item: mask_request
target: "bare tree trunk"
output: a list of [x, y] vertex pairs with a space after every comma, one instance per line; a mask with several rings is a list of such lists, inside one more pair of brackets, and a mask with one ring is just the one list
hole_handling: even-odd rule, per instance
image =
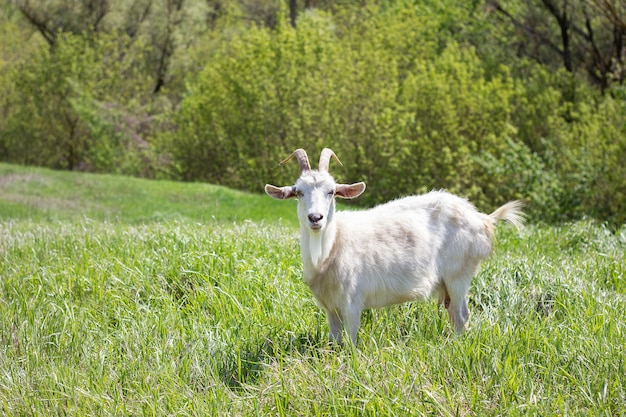
[[560, 29], [561, 34], [563, 61], [564, 66], [568, 72], [573, 72], [573, 68], [570, 44], [570, 20], [567, 14], [567, 1], [564, 2], [562, 12], [558, 10], [558, 7], [550, 0], [543, 0], [543, 4], [554, 17], [556, 19]]
[[175, 49], [174, 40], [174, 34], [175, 28], [181, 23], [180, 13], [183, 7], [184, 0], [167, 0], [167, 24], [165, 30], [165, 38], [159, 48], [159, 57], [156, 70], [156, 83], [153, 91], [156, 95], [165, 84], [165, 80], [169, 67], [170, 61]]
[[292, 27], [296, 28], [297, 8], [297, 0], [290, 0], [289, 3], [290, 22]]

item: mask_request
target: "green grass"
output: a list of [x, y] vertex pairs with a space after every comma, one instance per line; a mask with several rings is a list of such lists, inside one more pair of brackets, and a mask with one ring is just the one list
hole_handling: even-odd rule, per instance
[[150, 181], [142, 179], [109, 175], [81, 174], [5, 164], [0, 163], [0, 219], [25, 218], [40, 220], [74, 220], [84, 217], [95, 220], [112, 222], [139, 223], [166, 221], [219, 222], [271, 219], [284, 219], [287, 225], [297, 225], [293, 215], [293, 206], [278, 204], [270, 199], [233, 190], [224, 187], [200, 183], [181, 183], [169, 181]]
[[[7, 188], [0, 176], [0, 377], [0, 415], [188, 416], [255, 415], [322, 416], [427, 415], [458, 416], [577, 415], [626, 416], [626, 289], [625, 270], [626, 227], [615, 233], [593, 222], [583, 221], [557, 227], [533, 225], [519, 235], [507, 226], [500, 226], [495, 254], [486, 262], [471, 286], [469, 305], [472, 313], [466, 334], [455, 336], [444, 313], [433, 301], [365, 312], [357, 348], [327, 345], [327, 323], [303, 281], [295, 222], [295, 205], [287, 203], [286, 224], [274, 222], [282, 202], [201, 184], [164, 183], [116, 177], [73, 174], [0, 166], [5, 174], [38, 176], [39, 180]], [[214, 194], [233, 196], [229, 215], [209, 214]], [[146, 216], [126, 202], [129, 192]], [[59, 193], [56, 200], [47, 188], [51, 183]], [[12, 215], [3, 210], [12, 204], [16, 206]], [[77, 203], [70, 208], [58, 201]], [[185, 201], [186, 192], [197, 196]], [[250, 199], [250, 210], [241, 200]]]

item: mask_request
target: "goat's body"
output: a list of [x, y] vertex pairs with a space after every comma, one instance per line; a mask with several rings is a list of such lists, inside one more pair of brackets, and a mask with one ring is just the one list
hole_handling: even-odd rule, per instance
[[304, 279], [319, 304], [327, 313], [332, 339], [341, 342], [342, 327], [348, 330], [352, 341], [356, 342], [361, 313], [364, 309], [377, 308], [408, 301], [426, 299], [435, 294], [446, 308], [456, 332], [462, 331], [469, 315], [466, 300], [471, 281], [481, 262], [492, 253], [495, 223], [504, 219], [519, 228], [522, 224], [521, 202], [509, 202], [489, 215], [479, 212], [467, 200], [443, 191], [402, 198], [368, 210], [335, 212], [334, 195], [351, 199], [362, 193], [366, 186], [362, 183], [348, 185], [336, 184], [324, 169], [320, 172], [310, 170], [305, 155], [299, 154], [304, 172], [294, 187], [266, 187], [267, 193], [276, 199], [299, 198], [298, 211], [301, 228], [301, 251], [304, 264]]
[[[318, 303], [330, 316], [334, 315], [353, 332], [358, 328], [358, 318], [363, 309], [378, 308], [414, 300], [424, 300], [437, 293], [441, 302], [459, 311], [450, 314], [456, 330], [460, 332], [467, 318], [465, 299], [469, 284], [481, 261], [488, 257], [492, 251], [494, 234], [493, 225], [499, 219], [479, 212], [466, 200], [445, 192], [432, 192], [424, 195], [407, 197], [363, 211], [348, 211], [335, 213], [335, 219], [324, 232], [331, 238], [322, 237], [322, 263], [316, 269], [309, 253], [308, 239], [302, 239], [302, 254], [305, 267], [304, 281], [308, 284]], [[340, 328], [330, 329], [334, 336], [339, 337]], [[304, 228], [302, 234], [316, 233]]]

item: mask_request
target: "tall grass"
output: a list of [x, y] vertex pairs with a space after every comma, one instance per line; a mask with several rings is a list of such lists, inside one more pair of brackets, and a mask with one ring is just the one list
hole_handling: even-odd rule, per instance
[[456, 336], [435, 301], [407, 304], [365, 313], [357, 347], [327, 345], [327, 323], [302, 279], [296, 227], [259, 219], [234, 223], [188, 218], [143, 222], [131, 217], [127, 222], [82, 216], [67, 218], [51, 210], [49, 218], [3, 217], [0, 229], [0, 415], [185, 416], [228, 415], [340, 416], [473, 415], [479, 416], [522, 415], [626, 415], [626, 336], [625, 227], [616, 233], [592, 222], [583, 221], [558, 227], [533, 225], [519, 235], [506, 226], [500, 227], [495, 255], [485, 262], [470, 291], [471, 318], [466, 334]]

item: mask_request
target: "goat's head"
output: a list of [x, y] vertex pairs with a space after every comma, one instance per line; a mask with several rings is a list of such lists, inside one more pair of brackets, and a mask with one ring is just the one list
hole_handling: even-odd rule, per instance
[[270, 197], [281, 200], [292, 198], [298, 198], [298, 214], [301, 225], [306, 226], [313, 231], [322, 231], [328, 223], [332, 221], [335, 210], [335, 197], [350, 199], [358, 197], [365, 189], [365, 183], [361, 182], [353, 184], [337, 184], [328, 171], [331, 157], [341, 164], [338, 158], [332, 150], [325, 148], [322, 152], [317, 170], [312, 170], [306, 153], [303, 149], [297, 149], [288, 157], [279, 164], [283, 165], [295, 156], [300, 166], [302, 174], [293, 186], [277, 187], [269, 184], [265, 185], [265, 191]]

